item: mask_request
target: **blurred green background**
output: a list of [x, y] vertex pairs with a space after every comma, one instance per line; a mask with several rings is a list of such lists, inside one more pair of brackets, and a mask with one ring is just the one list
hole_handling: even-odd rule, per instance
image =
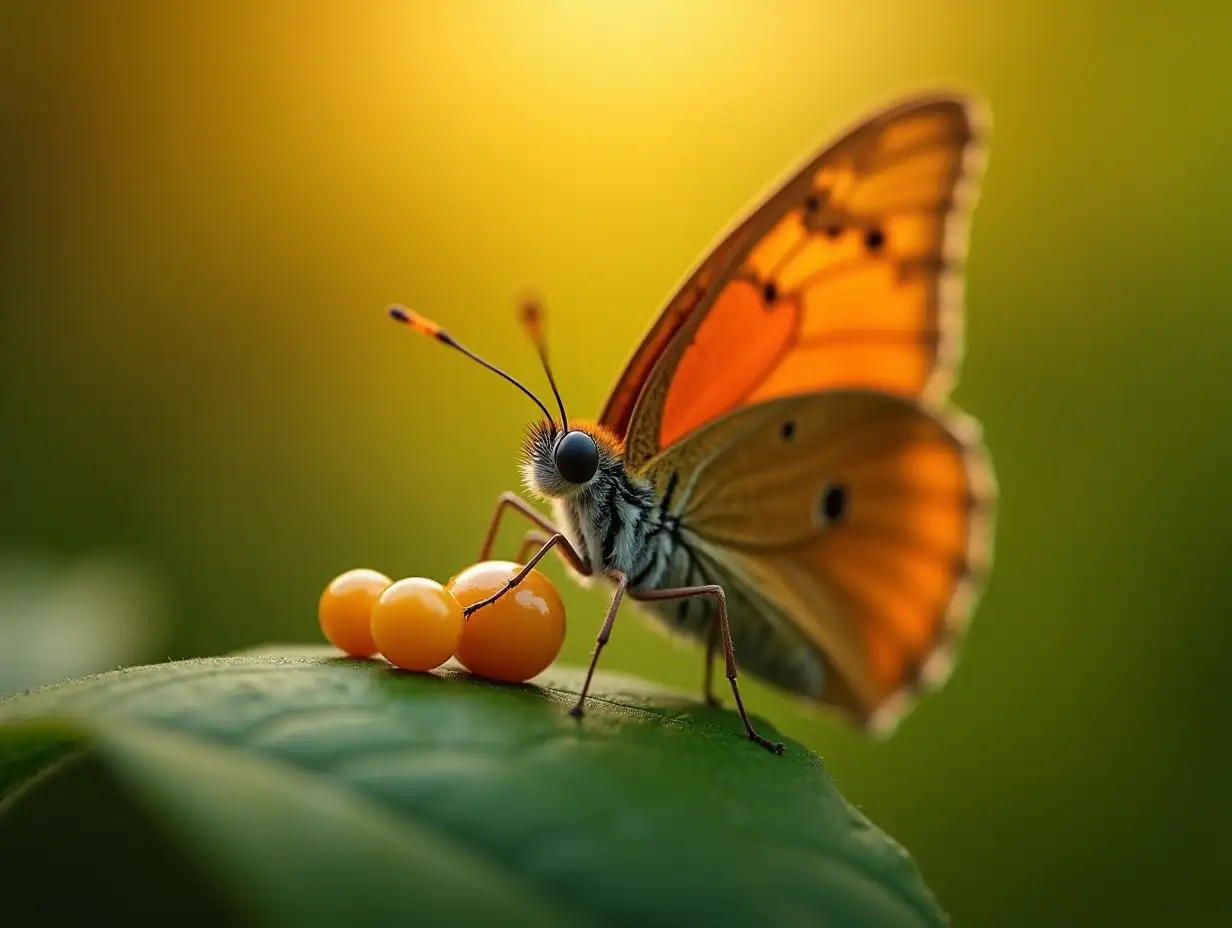
[[[749, 705], [822, 754], [847, 796], [909, 849], [960, 926], [1194, 922], [1221, 906], [1230, 811], [1220, 765], [1229, 696], [1216, 677], [1232, 649], [1223, 545], [1232, 517], [1232, 441], [1222, 408], [1229, 389], [1232, 164], [1232, 7], [1193, 3], [1029, 2], [490, 2], [2, 4], [0, 24], [0, 556], [64, 566], [117, 558], [144, 571], [164, 617], [161, 636], [135, 631], [129, 660], [211, 654], [271, 640], [316, 641], [315, 599], [327, 579], [351, 565], [445, 578], [473, 559], [496, 494], [519, 483], [513, 459], [530, 404], [482, 370], [391, 325], [383, 308], [397, 299], [438, 318], [475, 350], [542, 384], [513, 316], [513, 300], [528, 285], [545, 295], [559, 379], [575, 414], [597, 412], [620, 366], [666, 294], [723, 225], [788, 164], [867, 109], [917, 89], [957, 84], [990, 100], [996, 129], [969, 262], [967, 358], [955, 401], [983, 420], [1003, 491], [995, 570], [956, 675], [885, 743], [876, 745], [749, 682]], [[630, 615], [618, 624], [604, 666], [696, 688], [700, 654], [670, 643]], [[565, 661], [586, 658], [606, 594], [578, 589], [552, 564], [571, 613]]]

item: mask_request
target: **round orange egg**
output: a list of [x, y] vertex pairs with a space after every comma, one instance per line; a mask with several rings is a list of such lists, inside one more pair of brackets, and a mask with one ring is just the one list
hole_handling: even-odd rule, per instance
[[320, 597], [318, 609], [319, 623], [326, 638], [336, 647], [354, 657], [372, 657], [378, 649], [370, 630], [370, 612], [383, 590], [390, 585], [391, 579], [378, 571], [367, 569], [353, 569], [343, 573], [332, 580]]
[[[499, 681], [522, 682], [535, 676], [548, 667], [559, 653], [564, 639], [566, 624], [564, 605], [555, 587], [544, 575], [532, 569], [520, 583], [495, 602], [468, 615], [456, 653], [457, 659], [474, 674]], [[498, 591], [521, 570], [522, 565], [501, 561], [486, 561], [468, 567], [449, 581], [449, 590], [464, 608], [485, 599]]]
[[393, 583], [384, 590], [372, 608], [370, 616], [371, 635], [379, 651], [389, 662], [402, 669], [416, 671], [427, 671], [438, 667], [454, 655], [464, 625], [462, 607], [447, 589], [435, 581], [424, 578], [406, 578]]

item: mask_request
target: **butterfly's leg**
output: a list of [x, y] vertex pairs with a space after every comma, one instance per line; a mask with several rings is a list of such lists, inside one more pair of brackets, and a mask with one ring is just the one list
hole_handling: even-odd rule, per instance
[[525, 563], [525, 559], [531, 551], [537, 550], [549, 541], [550, 535], [537, 530], [530, 530], [524, 537], [517, 551], [515, 558], [515, 563]]
[[713, 665], [719, 630], [717, 615], [710, 625], [706, 643], [703, 691], [705, 700], [708, 705], [716, 708], [721, 706], [721, 702], [713, 693], [712, 681], [713, 677]]
[[730, 682], [736, 705], [747, 734], [750, 739], [774, 753], [782, 753], [785, 747], [782, 743], [770, 741], [757, 733], [748, 716], [737, 684], [737, 672], [724, 591], [717, 584], [660, 590], [648, 590], [630, 594], [633, 598], [643, 601], [660, 601], [702, 596], [710, 597], [716, 604], [717, 625], [722, 635], [727, 678]]
[[618, 571], [609, 571], [608, 576], [617, 584], [603, 623], [597, 637], [585, 680], [577, 701], [569, 713], [576, 718], [580, 718], [584, 713], [583, 706], [601, 652], [609, 639], [616, 614], [627, 587], [628, 579], [624, 574]]
[[489, 559], [496, 539], [502, 515], [506, 509], [511, 509], [525, 517], [548, 536], [557, 533], [557, 528], [542, 514], [514, 493], [507, 491], [500, 495], [479, 555], [478, 560], [483, 561]]
[[468, 617], [477, 610], [491, 604], [517, 586], [542, 558], [554, 547], [559, 546], [566, 559], [575, 570], [584, 576], [592, 573], [574, 550], [565, 536], [560, 533], [554, 533], [511, 579], [504, 584], [497, 592], [486, 598], [465, 608], [463, 612], [464, 617]]

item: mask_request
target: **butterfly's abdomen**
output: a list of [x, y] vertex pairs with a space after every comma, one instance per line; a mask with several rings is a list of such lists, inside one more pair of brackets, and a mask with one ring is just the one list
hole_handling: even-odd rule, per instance
[[[815, 698], [821, 692], [826, 676], [826, 660], [815, 647], [793, 630], [789, 623], [775, 617], [765, 603], [759, 608], [740, 583], [711, 560], [687, 531], [677, 524], [671, 524], [671, 530], [666, 536], [665, 569], [658, 572], [655, 583], [648, 585], [648, 590], [718, 585], [724, 592], [736, 660], [741, 671], [750, 673], [787, 690]], [[717, 617], [715, 600], [707, 595], [643, 603], [668, 631], [702, 642], [708, 639]]]

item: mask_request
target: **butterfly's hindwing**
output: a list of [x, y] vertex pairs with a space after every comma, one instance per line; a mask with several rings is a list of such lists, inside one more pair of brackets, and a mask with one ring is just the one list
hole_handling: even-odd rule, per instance
[[[883, 728], [891, 724], [914, 693], [943, 680], [990, 561], [995, 482], [974, 424], [955, 413], [943, 416], [902, 397], [867, 391], [835, 391], [769, 401], [743, 409], [698, 431], [652, 460], [644, 475], [660, 491], [676, 478], [678, 533], [706, 580], [727, 589], [737, 665], [780, 686], [842, 709], [864, 724]], [[809, 654], [827, 672], [808, 681], [779, 665], [801, 666]], [[659, 583], [681, 583], [679, 557]]]

